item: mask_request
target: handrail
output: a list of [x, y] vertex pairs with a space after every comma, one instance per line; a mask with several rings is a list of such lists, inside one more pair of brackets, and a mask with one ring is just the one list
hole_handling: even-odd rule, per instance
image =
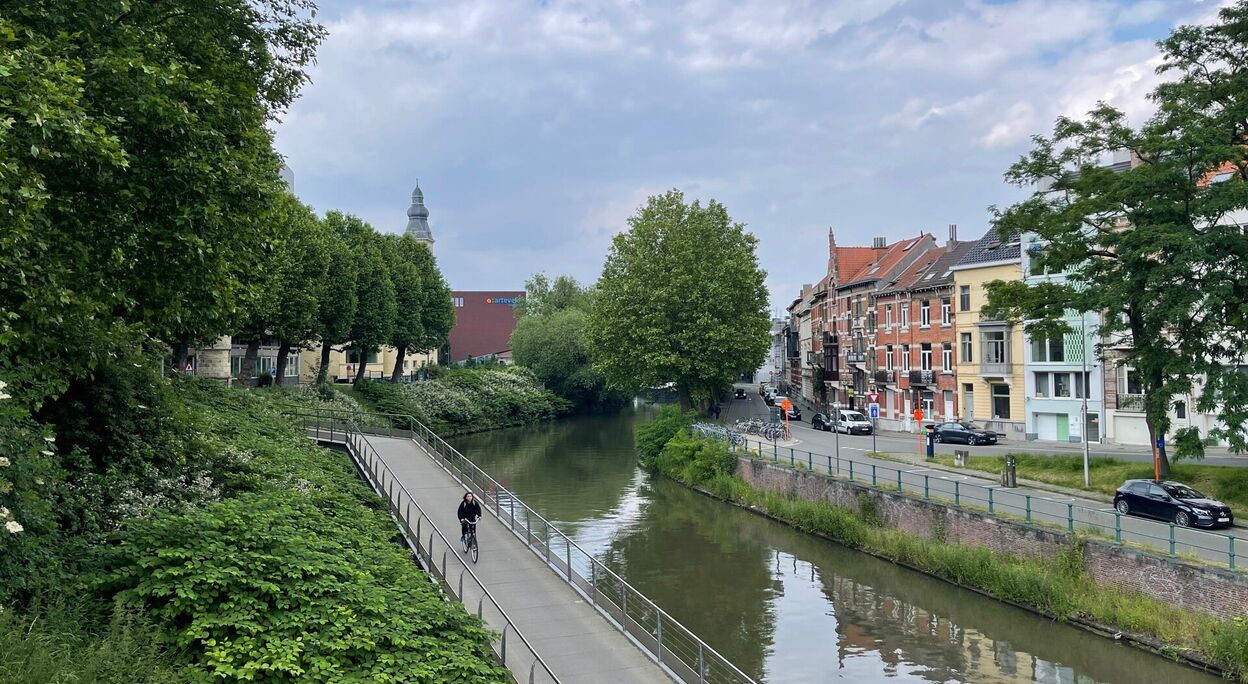
[[[392, 426], [406, 424], [411, 439], [454, 478], [485, 501], [487, 510], [493, 503], [495, 515], [562, 579], [588, 600], [593, 607], [645, 653], [670, 676], [680, 682], [750, 684], [757, 683], [717, 651], [542, 516], [517, 498], [505, 487], [417, 419], [409, 415], [311, 408], [316, 415], [368, 415], [386, 417]], [[398, 437], [396, 426], [372, 428], [387, 436]], [[575, 561], [582, 561], [587, 572], [577, 567]]]
[[[323, 438], [319, 412], [313, 411], [312, 415], [318, 419], [314, 426], [301, 425], [316, 431], [316, 439], [344, 444], [370, 485], [379, 495], [384, 494], [395, 518], [412, 547], [419, 555], [421, 551], [422, 521], [428, 521], [431, 529], [424, 564], [431, 576], [435, 576], [445, 584], [445, 589], [463, 603], [466, 598], [464, 590], [464, 575], [470, 576], [482, 595], [478, 600], [477, 617], [483, 620], [483, 608], [486, 598], [504, 622], [498, 654], [503, 665], [507, 667], [507, 631], [513, 632], [534, 658], [528, 668], [528, 683], [534, 684], [538, 665], [551, 683], [562, 683], [475, 573], [457, 554], [452, 554], [463, 567], [459, 575], [457, 593], [448, 578], [446, 566], [447, 550], [454, 550], [453, 546], [376, 451], [359, 424], [353, 421], [343, 421], [354, 430], [342, 431], [342, 440], [336, 439], [335, 423], [328, 425], [329, 439]], [[435, 533], [444, 545], [441, 569], [434, 561], [433, 537]], [[294, 409], [282, 412], [285, 417], [298, 419], [310, 415], [306, 409]], [[414, 536], [411, 521], [411, 509], [414, 505], [418, 514]], [[400, 511], [404, 495], [407, 499], [406, 513]], [[386, 470], [379, 474], [374, 470], [378, 464]], [[388, 489], [386, 473], [390, 475]]]

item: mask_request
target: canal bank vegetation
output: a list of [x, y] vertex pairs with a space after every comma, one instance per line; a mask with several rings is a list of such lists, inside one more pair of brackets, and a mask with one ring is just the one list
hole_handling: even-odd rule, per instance
[[[1154, 469], [1151, 463], [1124, 462], [1110, 457], [1094, 457], [1089, 460], [1090, 488], [1083, 485], [1083, 456], [1013, 453], [1019, 477], [1070, 488], [1096, 492], [1111, 496], [1126, 479], [1153, 479]], [[1172, 464], [1168, 479], [1188, 484], [1204, 494], [1232, 506], [1238, 519], [1248, 508], [1248, 468], [1181, 463]], [[995, 475], [1004, 469], [1006, 456], [980, 455], [971, 454], [968, 458], [966, 467]], [[953, 466], [953, 456], [941, 455], [933, 459], [942, 465]]]
[[722, 441], [691, 435], [688, 427], [693, 417], [666, 406], [655, 420], [638, 427], [636, 441], [639, 457], [646, 468], [731, 502], [752, 509], [803, 530], [1058, 619], [1141, 636], [1141, 642], [1161, 652], [1176, 656], [1180, 650], [1190, 651], [1242, 681], [1248, 681], [1248, 619], [1221, 620], [1201, 613], [1181, 610], [1150, 597], [1095, 584], [1084, 570], [1079, 544], [1073, 545], [1058, 558], [1042, 559], [1011, 556], [980, 548], [964, 547], [926, 539], [883, 526], [878, 512], [866, 496], [859, 512], [757, 489], [734, 474], [737, 458]]
[[281, 415], [288, 402], [279, 391], [239, 391], [203, 380], [160, 377], [151, 358], [129, 357], [97, 374], [97, 384], [35, 421], [0, 403], [0, 437], [6, 456], [0, 464], [0, 490], [10, 502], [0, 513], [9, 524], [0, 529], [0, 681], [351, 681], [500, 682], [508, 679], [489, 650], [489, 633], [457, 603], [449, 602], [395, 540], [395, 528], [382, 502], [358, 477], [345, 455], [315, 446]]
[[355, 393], [379, 412], [412, 415], [441, 435], [461, 434], [522, 425], [553, 419], [570, 411], [570, 403], [547, 389], [529, 369], [494, 364], [484, 366], [435, 368], [427, 381], [408, 383], [361, 381], [355, 385]]
[[517, 364], [531, 370], [540, 381], [570, 404], [573, 410], [585, 412], [617, 410], [625, 405], [629, 398], [627, 394], [608, 388], [603, 374], [595, 369], [586, 341], [586, 327], [594, 296], [593, 288], [582, 285], [569, 276], [561, 275], [552, 280], [543, 273], [537, 273], [525, 283], [526, 296], [516, 309], [518, 321], [510, 339], [513, 358]]

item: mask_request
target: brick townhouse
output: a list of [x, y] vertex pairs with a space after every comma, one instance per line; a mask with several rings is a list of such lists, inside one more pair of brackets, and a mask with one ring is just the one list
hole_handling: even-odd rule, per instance
[[879, 394], [881, 407], [880, 425], [883, 429], [902, 430], [916, 429], [911, 416], [916, 405], [923, 408], [926, 421], [952, 420], [958, 418], [956, 363], [956, 304], [954, 300], [952, 267], [969, 251], [972, 245], [956, 241], [956, 227], [950, 226], [950, 240], [942, 247], [931, 245], [893, 281], [880, 286], [873, 298], [877, 325], [875, 353], [874, 388]]
[[881, 283], [890, 283], [936, 245], [932, 235], [922, 234], [888, 245], [883, 238], [876, 238], [871, 248], [873, 257], [856, 271], [838, 280], [836, 285], [829, 293], [829, 298], [834, 300], [831, 310], [835, 325], [833, 342], [842, 360], [834, 387], [835, 391], [829, 398], [847, 406], [861, 409], [865, 407], [865, 394], [873, 386], [877, 360], [874, 351], [877, 341], [877, 314], [873, 304], [873, 296]]

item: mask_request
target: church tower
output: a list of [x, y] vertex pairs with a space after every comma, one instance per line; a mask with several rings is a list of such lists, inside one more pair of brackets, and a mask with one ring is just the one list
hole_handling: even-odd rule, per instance
[[411, 235], [421, 242], [425, 244], [432, 250], [434, 241], [428, 222], [429, 212], [424, 203], [423, 193], [418, 182], [412, 193], [412, 201], [407, 211], [408, 220], [405, 233]]

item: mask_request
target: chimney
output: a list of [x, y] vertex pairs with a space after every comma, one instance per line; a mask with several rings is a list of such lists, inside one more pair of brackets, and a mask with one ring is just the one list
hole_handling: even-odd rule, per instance
[[887, 241], [886, 237], [874, 237], [873, 240], [873, 248], [878, 249], [884, 249], [887, 245]]
[[948, 240], [946, 246], [947, 251], [951, 251], [958, 245], [957, 232], [957, 224], [948, 224]]

